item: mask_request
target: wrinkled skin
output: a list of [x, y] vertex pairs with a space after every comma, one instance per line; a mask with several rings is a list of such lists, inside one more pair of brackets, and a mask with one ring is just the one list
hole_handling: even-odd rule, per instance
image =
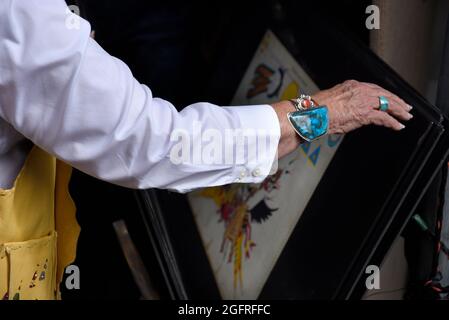
[[[399, 131], [405, 128], [403, 123], [413, 118], [410, 112], [412, 108], [400, 98], [388, 91], [374, 84], [360, 82], [353, 80], [349, 80], [330, 89], [321, 91], [314, 95], [313, 98], [319, 105], [327, 105], [329, 112], [329, 134], [345, 134], [367, 125], [374, 125], [383, 126], [396, 131]], [[279, 118], [281, 129], [281, 138], [278, 153], [280, 158], [294, 151], [301, 142], [301, 140], [291, 126], [287, 119], [287, 113], [294, 111], [294, 105], [289, 101], [285, 101], [274, 104], [273, 106]], [[388, 111], [384, 112], [379, 110], [379, 96], [384, 96], [388, 98], [390, 103]]]

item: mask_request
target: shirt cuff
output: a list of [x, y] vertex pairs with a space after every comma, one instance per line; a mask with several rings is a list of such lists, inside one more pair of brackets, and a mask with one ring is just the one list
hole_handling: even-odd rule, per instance
[[279, 120], [275, 110], [269, 105], [253, 105], [251, 106], [225, 107], [229, 112], [234, 114], [240, 121], [240, 128], [244, 131], [245, 141], [245, 152], [241, 159], [237, 159], [234, 166], [231, 179], [236, 183], [262, 183], [268, 176], [277, 172], [278, 156], [277, 154], [281, 131]]

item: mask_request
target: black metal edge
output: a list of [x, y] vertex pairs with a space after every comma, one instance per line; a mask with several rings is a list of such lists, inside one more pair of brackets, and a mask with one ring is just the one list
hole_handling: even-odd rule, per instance
[[[400, 209], [383, 240], [386, 243], [393, 243], [397, 236], [402, 233], [407, 223], [414, 214], [417, 208], [429, 187], [432, 183], [439, 171], [445, 164], [449, 156], [449, 131], [445, 131], [437, 146], [435, 153], [428, 162], [425, 169], [422, 172], [417, 182], [410, 193], [408, 198], [412, 198], [414, 200], [407, 200]], [[385, 255], [390, 247], [386, 245], [378, 246], [373, 254], [371, 259], [368, 263], [373, 264], [377, 263], [379, 265], [381, 264]], [[361, 284], [360, 281], [354, 289], [355, 296], [360, 295], [360, 288]], [[449, 128], [449, 121], [445, 118], [444, 122], [446, 128]]]
[[[340, 285], [335, 294], [333, 299], [341, 299], [358, 298], [351, 294], [355, 286], [363, 275], [368, 262], [376, 251], [388, 251], [392, 244], [384, 240], [385, 235], [388, 231], [396, 217], [401, 206], [407, 201], [417, 205], [418, 197], [408, 197], [412, 190], [415, 190], [415, 185], [420, 178], [424, 179], [422, 173], [428, 165], [428, 161], [434, 154], [433, 152], [437, 146], [443, 133], [443, 129], [439, 126], [434, 126], [431, 131], [427, 136], [425, 142], [431, 145], [430, 150], [422, 150], [414, 158], [409, 161], [408, 167], [404, 172], [403, 176], [399, 179], [390, 196], [369, 231], [356, 256], [354, 256], [351, 266], [348, 269], [345, 276], [341, 280]], [[406, 222], [404, 219], [404, 226]]]
[[[373, 253], [363, 269], [368, 265], [381, 265], [385, 256], [393, 243], [402, 232], [414, 214], [417, 208], [434, 179], [449, 157], [449, 135], [446, 135], [438, 147], [439, 149], [437, 153], [423, 171], [418, 181], [409, 195], [408, 199], [404, 202], [404, 206], [400, 208], [391, 224], [389, 229]], [[358, 299], [363, 296], [366, 289], [361, 273], [358, 282], [351, 288], [346, 297], [348, 299]]]
[[171, 243], [165, 224], [162, 212], [155, 194], [155, 190], [149, 189], [151, 190], [140, 190], [135, 192], [136, 198], [139, 206], [139, 210], [146, 230], [151, 241], [152, 246], [161, 270], [163, 274], [169, 293], [172, 299], [177, 300], [187, 300], [188, 298], [182, 279], [178, 264], [175, 255], [175, 251]]

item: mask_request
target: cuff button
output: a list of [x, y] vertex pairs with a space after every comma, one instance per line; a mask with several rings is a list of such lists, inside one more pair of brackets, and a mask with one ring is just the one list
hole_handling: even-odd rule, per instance
[[255, 177], [259, 177], [261, 175], [261, 171], [258, 167], [257, 169], [253, 170], [252, 175]]

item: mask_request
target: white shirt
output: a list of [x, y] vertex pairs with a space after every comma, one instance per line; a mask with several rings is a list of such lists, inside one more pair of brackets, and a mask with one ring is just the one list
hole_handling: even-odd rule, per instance
[[[0, 0], [0, 187], [7, 188], [11, 186], [23, 164], [29, 150], [25, 144], [29, 141], [85, 173], [112, 183], [132, 188], [163, 188], [183, 192], [202, 187], [228, 184], [234, 182], [259, 183], [268, 175], [275, 160], [280, 134], [280, 125], [275, 112], [270, 105], [230, 107], [220, 107], [207, 103], [192, 104], [179, 113], [169, 102], [153, 97], [151, 90], [134, 79], [128, 67], [121, 61], [107, 54], [90, 36], [91, 29], [89, 23], [71, 14], [63, 0]], [[176, 165], [171, 158], [172, 149], [178, 142], [171, 139], [172, 131], [181, 129], [191, 134], [193, 144], [207, 145], [199, 137], [194, 128], [199, 123], [203, 130], [213, 129], [224, 136], [227, 129], [255, 129], [259, 138], [269, 138], [273, 142], [255, 158], [245, 151], [242, 159], [229, 163], [206, 164], [196, 161], [187, 161]], [[253, 140], [245, 143], [245, 150], [256, 146]]]

